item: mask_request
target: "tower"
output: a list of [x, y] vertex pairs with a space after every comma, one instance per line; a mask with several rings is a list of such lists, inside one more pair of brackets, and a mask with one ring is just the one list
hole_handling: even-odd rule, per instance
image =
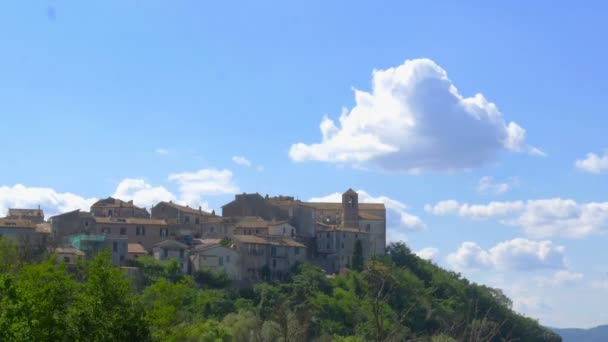
[[358, 209], [358, 194], [353, 190], [349, 188], [346, 192], [342, 194], [343, 223], [347, 227], [358, 227], [358, 216], [359, 218]]

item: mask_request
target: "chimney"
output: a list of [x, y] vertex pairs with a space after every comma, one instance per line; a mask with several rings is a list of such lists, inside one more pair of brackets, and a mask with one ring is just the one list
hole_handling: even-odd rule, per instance
[[199, 211], [202, 211], [202, 206], [199, 206]]

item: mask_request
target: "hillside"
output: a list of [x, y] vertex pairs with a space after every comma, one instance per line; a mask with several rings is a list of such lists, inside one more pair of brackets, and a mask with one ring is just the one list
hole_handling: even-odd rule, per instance
[[108, 252], [71, 270], [51, 258], [45, 261], [22, 264], [15, 257], [14, 250], [0, 239], [0, 340], [15, 341], [57, 340], [170, 341], [459, 341], [560, 341], [559, 336], [538, 324], [535, 320], [518, 315], [511, 308], [511, 301], [499, 290], [471, 283], [458, 274], [446, 271], [417, 257], [403, 244], [390, 244], [387, 256], [370, 261], [364, 265], [354, 265], [359, 271], [345, 271], [338, 275], [328, 276], [318, 268], [307, 263], [294, 267], [292, 275], [282, 283], [260, 283], [251, 288], [237, 289], [229, 284], [224, 275], [211, 272], [200, 272], [190, 276], [182, 275], [176, 261], [162, 264], [149, 257], [139, 258], [143, 288], [133, 289], [119, 268], [112, 267]]
[[551, 329], [561, 336], [564, 342], [601, 342], [608, 341], [608, 325], [603, 325], [588, 329], [566, 328], [562, 329], [558, 328], [553, 328]]

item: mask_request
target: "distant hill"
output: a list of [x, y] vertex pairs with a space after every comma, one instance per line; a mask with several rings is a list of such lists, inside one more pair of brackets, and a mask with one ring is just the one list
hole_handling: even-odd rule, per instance
[[604, 342], [608, 341], [608, 325], [603, 325], [588, 329], [566, 328], [567, 329], [552, 328], [552, 330], [562, 336], [564, 342]]

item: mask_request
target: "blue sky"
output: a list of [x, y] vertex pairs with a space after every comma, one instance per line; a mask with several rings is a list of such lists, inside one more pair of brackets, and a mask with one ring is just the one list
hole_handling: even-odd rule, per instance
[[121, 1], [78, 2], [8, 2], [0, 14], [0, 115], [1, 123], [0, 214], [10, 206], [43, 206], [48, 214], [86, 206], [94, 199], [116, 194], [146, 206], [164, 198], [217, 210], [237, 192], [255, 192], [330, 199], [350, 187], [364, 191], [366, 199], [387, 201], [391, 239], [406, 239], [412, 249], [474, 280], [504, 289], [514, 300], [516, 309], [555, 327], [584, 327], [608, 323], [605, 310], [608, 289], [606, 235], [608, 229], [606, 108], [608, 50], [603, 43], [608, 32], [605, 4], [589, 2], [584, 6], [557, 2], [464, 3], [311, 1], [287, 4], [283, 2]]

